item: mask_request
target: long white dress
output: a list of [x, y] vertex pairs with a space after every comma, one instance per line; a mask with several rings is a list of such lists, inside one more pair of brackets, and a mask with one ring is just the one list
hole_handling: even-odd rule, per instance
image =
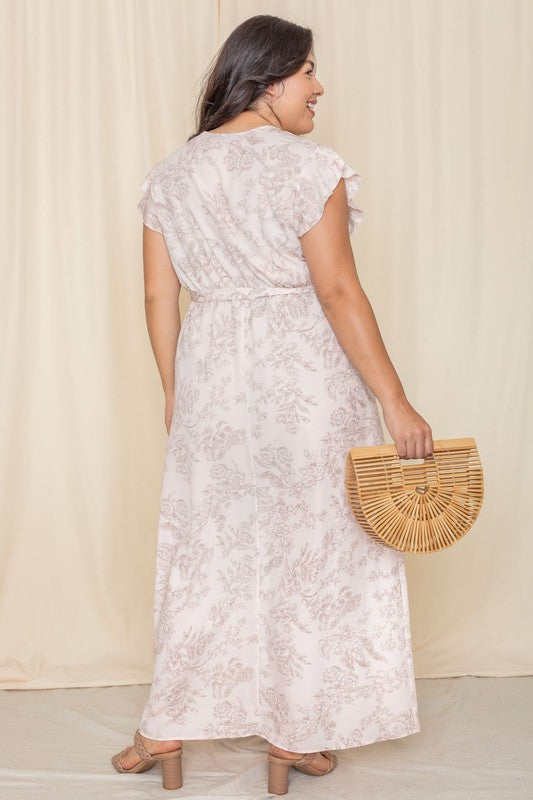
[[201, 133], [154, 167], [145, 178], [140, 206], [146, 226], [162, 233], [180, 282], [193, 298], [181, 325], [175, 364], [175, 403], [162, 482], [155, 589], [153, 682], [140, 725], [141, 734], [153, 739], [214, 739], [258, 735], [287, 750], [303, 752], [348, 748], [419, 732], [404, 555], [374, 540], [359, 527], [348, 504], [344, 483], [346, 455], [350, 447], [384, 443], [375, 397], [348, 360], [319, 304], [298, 238], [320, 219], [325, 203], [341, 177], [346, 180], [350, 234], [363, 215], [354, 203], [360, 177], [333, 149], [266, 124], [244, 133]]

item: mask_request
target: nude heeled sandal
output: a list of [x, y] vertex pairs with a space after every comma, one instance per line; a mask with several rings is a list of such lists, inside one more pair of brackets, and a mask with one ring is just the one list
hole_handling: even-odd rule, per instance
[[134, 749], [137, 754], [142, 760], [132, 767], [128, 769], [124, 768], [121, 763], [121, 758], [127, 754], [131, 746], [114, 755], [111, 759], [112, 764], [118, 772], [127, 773], [137, 773], [144, 772], [150, 769], [155, 765], [156, 761], [160, 761], [162, 768], [162, 780], [164, 789], [179, 789], [183, 786], [181, 758], [183, 750], [183, 745], [178, 749], [165, 753], [155, 754], [151, 754], [144, 745], [140, 736], [139, 730], [137, 730], [134, 736]]
[[312, 763], [317, 753], [309, 753], [293, 758], [284, 758], [268, 754], [268, 763], [269, 767], [268, 778], [268, 793], [279, 795], [286, 794], [288, 790], [288, 779], [289, 767], [293, 766], [301, 772], [309, 775], [320, 776], [330, 773], [335, 767], [337, 763], [337, 758], [331, 751], [321, 751], [320, 754], [326, 757], [330, 763], [329, 768], [325, 771], [318, 770]]

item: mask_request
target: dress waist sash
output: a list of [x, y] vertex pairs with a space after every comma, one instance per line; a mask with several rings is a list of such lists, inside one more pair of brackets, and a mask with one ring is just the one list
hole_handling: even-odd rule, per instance
[[191, 301], [204, 302], [252, 300], [259, 297], [264, 297], [287, 294], [314, 292], [314, 284], [305, 284], [300, 286], [286, 287], [267, 286], [261, 287], [238, 287], [216, 288], [197, 292], [190, 290]]

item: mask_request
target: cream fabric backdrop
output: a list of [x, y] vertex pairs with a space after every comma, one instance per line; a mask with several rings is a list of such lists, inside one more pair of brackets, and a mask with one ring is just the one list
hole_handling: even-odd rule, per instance
[[360, 202], [366, 217], [353, 238], [357, 267], [410, 402], [430, 423], [435, 438], [475, 436], [485, 470], [486, 501], [475, 526], [462, 542], [439, 554], [406, 557], [417, 677], [530, 675], [533, 663], [531, 493], [532, 398], [532, 148], [533, 3], [505, 0], [371, 0], [252, 2], [165, 0], [14, 0], [1, 3], [2, 224], [2, 466], [1, 614], [0, 657], [3, 689], [150, 683], [152, 660], [152, 601], [159, 494], [165, 443], [162, 393], [145, 326], [142, 287], [141, 220], [136, 209], [141, 179], [154, 163], [187, 140], [202, 74], [218, 47], [237, 24], [256, 13], [276, 14], [314, 28], [319, 78], [325, 87], [311, 138], [332, 145], [362, 174]]

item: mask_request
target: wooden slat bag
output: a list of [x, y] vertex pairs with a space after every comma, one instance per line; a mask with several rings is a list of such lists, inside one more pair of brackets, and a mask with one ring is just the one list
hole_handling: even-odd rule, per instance
[[348, 452], [346, 464], [346, 486], [349, 502], [356, 519], [365, 531], [383, 543], [398, 550], [415, 553], [429, 553], [447, 548], [463, 537], [474, 524], [482, 505], [484, 489], [483, 470], [474, 438], [433, 440], [433, 454], [419, 464], [403, 465], [394, 444], [355, 448]]

